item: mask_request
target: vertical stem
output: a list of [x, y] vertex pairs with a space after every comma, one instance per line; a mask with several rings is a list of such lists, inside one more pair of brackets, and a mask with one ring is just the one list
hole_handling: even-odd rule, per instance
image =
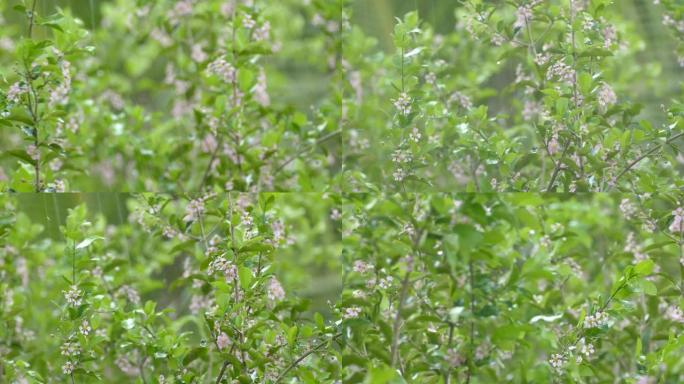
[[[25, 63], [26, 79], [29, 89], [27, 106], [32, 119], [33, 130], [32, 134], [33, 138], [33, 144], [38, 154], [38, 158], [33, 161], [35, 161], [34, 168], [35, 179], [34, 182], [34, 188], [35, 192], [41, 192], [40, 163], [40, 153], [38, 149], [39, 142], [38, 137], [38, 98], [32, 83], [31, 65], [29, 63]], [[37, 0], [33, 0], [30, 13], [28, 15], [28, 29], [27, 34], [28, 40], [32, 38]], [[33, 103], [31, 100], [31, 96], [33, 96]]]
[[216, 384], [219, 384], [221, 381], [225, 373], [227, 367], [229, 363], [230, 362], [226, 360], [223, 364], [218, 376], [217, 375]]
[[409, 277], [410, 273], [407, 271], [404, 278], [402, 282], [401, 291], [399, 299], [393, 324], [393, 335], [391, 347], [391, 366], [394, 368], [398, 361], [398, 346], [400, 337], [401, 317], [401, 311], [403, 307], [407, 294], [408, 290]]
[[33, 0], [33, 1], [31, 9], [29, 16], [29, 22], [27, 35], [28, 33], [29, 40], [32, 36], [33, 27], [34, 23], [34, 19], [35, 11], [37, 3], [37, 0]]
[[76, 273], [75, 260], [76, 256], [75, 241], [72, 240], [72, 284], [75, 285], [76, 285], [76, 279], [75, 277]]
[[684, 230], [683, 232], [681, 227], [680, 230], [680, 240], [678, 244], [679, 246], [679, 253], [680, 257], [679, 261], [680, 267], [680, 292], [683, 297], [684, 295]]
[[[573, 87], [573, 94], [575, 106], [578, 100], [577, 85], [577, 53], [574, 24], [574, 1], [571, 1], [570, 18], [572, 51]], [[563, 163], [563, 160], [571, 144], [571, 140], [569, 138], [555, 166], [549, 183], [545, 192], [551, 192], [552, 189], [558, 176]], [[575, 122], [578, 122], [578, 115], [575, 114]]]
[[470, 299], [470, 317], [471, 315], [470, 323], [469, 346], [468, 367], [467, 374], [466, 383], [470, 383], [471, 378], [472, 374], [473, 358], [474, 340], [474, 308], [475, 304], [474, 285], [474, 277], [472, 255], [468, 264]]
[[[455, 324], [450, 321], [449, 322], [449, 333], [447, 345], [447, 348], [450, 348], [453, 340], [453, 337]], [[446, 384], [450, 384], [451, 380], [451, 367], [450, 365], [445, 374], [445, 378], [444, 383]]]

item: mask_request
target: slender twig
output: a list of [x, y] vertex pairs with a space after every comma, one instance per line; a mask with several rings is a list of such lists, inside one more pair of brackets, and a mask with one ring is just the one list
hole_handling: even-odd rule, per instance
[[[447, 348], [450, 348], [453, 340], [454, 331], [455, 325], [453, 322], [450, 321], [448, 322], [449, 326], [449, 333], [447, 345]], [[451, 366], [449, 366], [446, 371], [445, 376], [444, 384], [450, 384], [451, 380]]]
[[76, 277], [75, 279], [76, 271], [75, 259], [76, 257], [76, 250], [75, 245], [76, 247], [75, 241], [72, 241], [72, 284], [75, 285], [76, 285]]
[[146, 355], [141, 361], [139, 367], [141, 379], [144, 384], [147, 384], [147, 381], [144, 372], [144, 365], [147, 360], [148, 357]]
[[273, 171], [273, 175], [277, 174], [286, 166], [293, 161], [298, 158], [303, 154], [314, 149], [318, 145], [340, 134], [342, 130], [336, 130], [318, 139], [312, 144], [302, 149], [298, 152], [286, 160], [281, 164]]
[[[34, 89], [32, 79], [31, 68], [29, 64], [25, 62], [26, 79], [29, 89], [28, 102], [27, 106], [32, 119], [33, 130], [32, 134], [33, 138], [33, 144], [38, 155], [38, 159], [34, 159], [34, 171], [35, 177], [34, 186], [35, 192], [41, 192], [40, 163], [40, 158], [38, 146], [39, 145], [38, 134], [38, 124], [39, 120], [38, 113], [38, 98]], [[32, 38], [33, 29], [35, 17], [35, 11], [38, 0], [34, 0], [32, 4], [31, 10], [28, 16], [28, 29], [27, 33], [28, 39]], [[31, 100], [31, 95], [33, 95], [33, 103]]]
[[223, 146], [223, 138], [224, 137], [220, 136], [217, 144], [213, 151], [208, 164], [204, 171], [203, 176], [198, 189], [200, 191], [203, 189], [208, 179], [210, 173], [213, 167], [213, 165], [217, 157], [219, 149]]
[[398, 359], [398, 347], [400, 336], [401, 316], [401, 312], [408, 292], [409, 282], [409, 278], [410, 272], [406, 271], [401, 287], [401, 291], [397, 307], [392, 329], [393, 335], [391, 346], [391, 365], [393, 368], [396, 364]]
[[[574, 14], [571, 9], [571, 32], [572, 54], [573, 84], [572, 82], [573, 90], [573, 103], [576, 105], [578, 99], [577, 80], [577, 49], [574, 25]], [[571, 140], [568, 139], [560, 156], [554, 167], [553, 173], [546, 190], [546, 192], [550, 192], [554, 185], [561, 169], [562, 168], [563, 160], [571, 144]], [[579, 115], [575, 114], [575, 123], [578, 123]]]
[[474, 308], [475, 304], [474, 285], [473, 260], [471, 255], [468, 266], [470, 291], [470, 317], [471, 315], [470, 324], [469, 347], [468, 368], [467, 372], [466, 383], [470, 383], [472, 373], [474, 341]]
[[546, 192], [550, 192], [552, 188], [553, 188], [558, 175], [562, 167], [562, 160], [567, 152], [570, 146], [570, 141], [567, 141], [561, 154], [561, 155], [556, 163], [552, 176], [546, 189]]
[[29, 40], [32, 36], [32, 33], [34, 22], [35, 11], [37, 3], [37, 0], [34, 0], [32, 4], [31, 10], [29, 15], [28, 35]]
[[684, 132], [682, 132], [676, 135], [675, 135], [668, 139], [662, 144], [658, 145], [634, 160], [619, 173], [613, 180], [613, 186], [616, 185], [617, 181], [626, 173], [628, 172], [641, 161], [647, 157], [658, 151], [664, 147], [664, 146], [669, 144], [681, 137], [684, 136]]
[[334, 335], [331, 340], [326, 340], [316, 345], [308, 350], [293, 362], [284, 370], [279, 375], [273, 383], [276, 384], [280, 382], [286, 375], [288, 373], [307, 357], [313, 353], [317, 351], [327, 344], [329, 341], [333, 341], [342, 336], [342, 333], [337, 333], [339, 334]]
[[226, 369], [229, 364], [229, 361], [226, 360], [223, 364], [215, 383], [218, 384], [220, 383], [225, 373]]

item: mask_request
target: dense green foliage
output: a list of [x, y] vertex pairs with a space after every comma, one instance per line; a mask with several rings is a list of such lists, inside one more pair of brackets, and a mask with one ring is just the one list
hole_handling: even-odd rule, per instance
[[395, 384], [584, 383], [675, 384], [684, 383], [684, 2], [675, 0], [0, 0], [0, 383]]
[[[10, 7], [12, 2], [0, 2], [6, 20], [22, 18], [22, 23], [2, 30], [10, 49], [3, 53], [0, 70], [6, 84], [0, 96], [0, 118], [4, 171], [0, 178], [0, 189], [20, 191], [194, 191], [214, 186], [219, 190], [258, 191], [293, 190], [321, 191], [328, 188], [339, 165], [339, 108], [336, 102], [335, 71], [339, 57], [339, 4], [335, 1], [313, 1], [306, 8], [297, 1], [268, 2], [180, 1], [143, 2], [124, 0], [102, 4], [102, 28], [90, 32], [65, 9], [52, 14], [41, 14], [34, 0]], [[297, 98], [292, 91], [308, 93], [309, 97]], [[306, 79], [313, 87], [301, 89]]]
[[[352, 26], [344, 36], [347, 80], [345, 146], [346, 184], [355, 191], [372, 191], [391, 184], [398, 191], [550, 191], [571, 192], [616, 190], [650, 192], [681, 187], [681, 127], [684, 122], [681, 101], [669, 100], [661, 111], [642, 111], [643, 106], [634, 101], [642, 85], [652, 84], [658, 68], [637, 60], [637, 54], [645, 49], [643, 39], [632, 31], [630, 23], [620, 18], [620, 3], [608, 1], [529, 1], [486, 2], [465, 1], [455, 8], [456, 28], [448, 34], [439, 34], [414, 11], [399, 20], [393, 31], [394, 52], [384, 53], [361, 28]], [[669, 9], [662, 20], [676, 32], [674, 42], [681, 40], [684, 23], [681, 6], [662, 1]], [[681, 52], [670, 59], [684, 65]], [[510, 82], [502, 83], [501, 78], [510, 78]], [[652, 122], [645, 115], [658, 117]]]

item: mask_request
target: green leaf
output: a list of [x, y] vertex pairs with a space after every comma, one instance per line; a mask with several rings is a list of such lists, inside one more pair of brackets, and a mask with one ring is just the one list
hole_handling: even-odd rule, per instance
[[249, 288], [253, 278], [252, 269], [244, 266], [240, 266], [238, 269], [239, 280], [241, 288], [245, 290]]
[[77, 244], [75, 248], [78, 249], [82, 249], [87, 247], [91, 245], [94, 241], [99, 240], [104, 240], [104, 238], [99, 236], [91, 236], [93, 237], [89, 237]]
[[648, 295], [652, 296], [656, 296], [658, 292], [657, 293], [657, 288], [655, 284], [652, 281], [643, 279], [645, 280], [641, 280], [639, 284], [643, 292]]
[[530, 321], [531, 324], [533, 324], [540, 321], [548, 322], [552, 322], [562, 318], [563, 314], [558, 314], [556, 315], [538, 315], [533, 317]]
[[634, 271], [636, 274], [643, 275], [647, 275], [651, 274], [653, 270], [655, 265], [653, 261], [649, 259], [640, 262], [634, 267]]

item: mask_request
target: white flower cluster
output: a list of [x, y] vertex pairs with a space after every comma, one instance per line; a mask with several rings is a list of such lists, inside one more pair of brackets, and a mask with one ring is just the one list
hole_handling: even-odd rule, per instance
[[590, 359], [595, 352], [595, 349], [592, 343], [586, 341], [584, 337], [579, 340], [579, 345], [578, 349], [579, 353], [576, 357], [576, 361], [579, 365], [584, 359]]
[[463, 365], [465, 362], [465, 357], [460, 353], [456, 350], [451, 348], [447, 351], [446, 356], [446, 360], [451, 366], [456, 367]]
[[283, 300], [285, 297], [285, 292], [282, 286], [278, 280], [273, 275], [269, 282], [267, 293], [268, 299], [273, 302]]
[[207, 68], [207, 72], [217, 76], [227, 83], [233, 83], [236, 78], [237, 71], [234, 66], [229, 63], [223, 58], [218, 58], [209, 64]]
[[516, 11], [516, 20], [513, 26], [515, 28], [521, 28], [526, 27], [528, 23], [532, 20], [533, 14], [530, 5], [523, 5], [518, 7]]
[[572, 85], [575, 81], [575, 70], [568, 65], [562, 61], [557, 61], [548, 68], [547, 75], [547, 80], [552, 80], [557, 77], [560, 81], [564, 82], [569, 85]]
[[91, 326], [90, 325], [87, 320], [83, 320], [82, 324], [79, 327], [79, 332], [85, 336], [88, 336], [92, 330]]
[[603, 111], [604, 110], [613, 105], [617, 102], [617, 97], [613, 89], [607, 83], [602, 83], [601, 87], [599, 88], [597, 97], [599, 105]]
[[595, 328], [600, 327], [606, 324], [608, 320], [608, 316], [603, 312], [599, 311], [592, 315], [586, 315], [584, 322], [584, 328]]
[[62, 367], [62, 371], [65, 375], [69, 375], [72, 374], [76, 367], [76, 363], [75, 362], [67, 361]]
[[353, 271], [359, 273], [363, 273], [367, 272], [370, 268], [370, 266], [364, 261], [360, 260], [356, 260], [353, 265]]
[[397, 99], [393, 100], [393, 104], [395, 108], [399, 111], [399, 113], [405, 116], [411, 113], [411, 99], [406, 92], [402, 92]]
[[637, 208], [629, 199], [625, 198], [626, 199], [622, 199], [619, 208], [623, 215], [626, 220], [628, 220], [634, 217], [637, 212]]
[[262, 106], [266, 107], [270, 105], [270, 99], [267, 88], [267, 81], [266, 74], [263, 68], [261, 68], [259, 74], [257, 78], [257, 82], [253, 89], [254, 100]]
[[216, 343], [219, 349], [220, 350], [224, 350], [229, 346], [230, 342], [230, 340], [227, 334], [223, 332], [221, 332], [217, 338]]
[[634, 232], [630, 232], [627, 237], [626, 244], [623, 251], [631, 253], [634, 255], [634, 262], [637, 263], [647, 259], [647, 255], [643, 253], [641, 245], [636, 241]]
[[673, 305], [669, 305], [665, 313], [665, 317], [670, 320], [674, 322], [684, 323], [684, 314], [682, 310], [677, 306]]
[[67, 341], [61, 346], [61, 354], [64, 356], [77, 356], [81, 354], [81, 350], [79, 344], [75, 342]]
[[140, 369], [130, 361], [137, 361], [139, 353], [135, 349], [128, 358], [123, 355], [120, 355], [116, 358], [115, 363], [124, 374], [131, 377], [140, 376]]
[[80, 306], [82, 303], [82, 291], [77, 288], [79, 287], [75, 286], [75, 285], [70, 287], [69, 291], [63, 291], [66, 300], [69, 305], [74, 306]]
[[8, 101], [12, 103], [16, 103], [19, 101], [19, 97], [24, 93], [27, 91], [27, 87], [23, 85], [18, 82], [15, 82], [15, 83], [11, 85], [6, 95]]
[[422, 136], [419, 129], [416, 127], [414, 127], [411, 132], [409, 136], [409, 137], [413, 142], [418, 143], [420, 140]]
[[408, 174], [405, 170], [401, 168], [397, 168], [392, 174], [394, 180], [398, 182], [400, 182], [404, 180], [408, 175]]
[[451, 94], [448, 100], [448, 103], [451, 104], [455, 102], [459, 104], [462, 108], [468, 110], [472, 108], [473, 104], [470, 98], [466, 95], [458, 91]]
[[218, 257], [211, 261], [208, 267], [208, 271], [210, 275], [212, 275], [218, 272], [223, 273], [225, 277], [226, 281], [231, 281], [235, 279], [237, 275], [237, 268], [234, 264], [227, 260], [223, 257]]
[[567, 361], [564, 355], [560, 354], [552, 354], [549, 360], [549, 365], [550, 363], [551, 367], [558, 371], [562, 370], [565, 365], [566, 365]]
[[185, 216], [183, 217], [183, 221], [187, 222], [195, 220], [201, 216], [204, 211], [204, 201], [201, 197], [190, 201], [186, 207], [185, 212]]
[[117, 297], [121, 297], [121, 296], [125, 297], [128, 301], [134, 304], [139, 304], [140, 300], [140, 297], [137, 291], [133, 288], [128, 285], [123, 285], [117, 290], [116, 295]]
[[355, 307], [350, 307], [345, 309], [343, 316], [344, 320], [345, 319], [357, 318], [361, 312], [361, 308], [359, 307], [353, 306]]
[[679, 207], [672, 212], [673, 220], [669, 227], [670, 232], [678, 234], [684, 232], [684, 208]]
[[71, 89], [71, 76], [69, 71], [70, 67], [70, 63], [68, 61], [61, 59], [60, 64], [63, 79], [59, 85], [51, 91], [50, 95], [49, 104], [50, 107], [53, 107], [57, 105], [65, 105], [68, 101], [68, 95]]

